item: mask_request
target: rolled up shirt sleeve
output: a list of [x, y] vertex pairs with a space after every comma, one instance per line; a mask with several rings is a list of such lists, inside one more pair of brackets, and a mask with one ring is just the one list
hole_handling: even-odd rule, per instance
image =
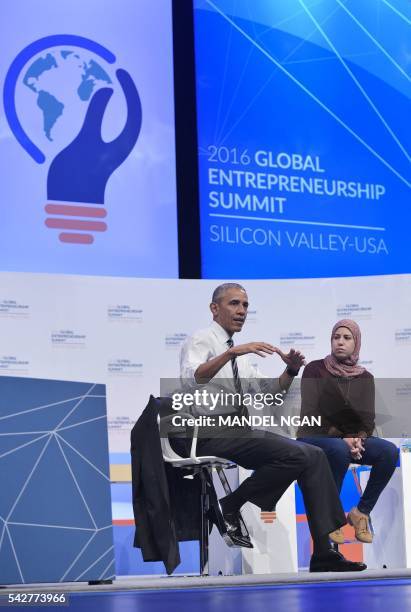
[[206, 338], [195, 336], [187, 339], [182, 348], [180, 356], [180, 377], [184, 388], [192, 388], [199, 385], [195, 379], [195, 373], [199, 366], [208, 361], [213, 355], [209, 343]]

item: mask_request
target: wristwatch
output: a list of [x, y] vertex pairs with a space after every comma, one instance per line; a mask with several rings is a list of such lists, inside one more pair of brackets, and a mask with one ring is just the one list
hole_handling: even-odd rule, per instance
[[287, 365], [286, 373], [291, 377], [296, 377], [298, 375], [299, 371], [300, 370], [295, 370], [292, 368], [288, 366]]

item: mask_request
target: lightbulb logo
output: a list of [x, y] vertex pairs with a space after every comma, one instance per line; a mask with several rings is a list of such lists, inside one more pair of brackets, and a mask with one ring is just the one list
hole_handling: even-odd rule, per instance
[[[8, 123], [16, 139], [37, 164], [46, 163], [46, 154], [33, 143], [22, 126], [16, 108], [16, 87], [20, 82], [36, 96], [37, 112], [42, 112], [42, 125], [46, 143], [53, 140], [53, 131], [61, 116], [67, 111], [66, 105], [44, 85], [44, 74], [58, 75], [61, 68], [69, 66], [68, 74], [73, 75], [73, 67], [80, 69], [79, 78], [74, 87], [74, 91], [80, 104], [89, 103], [80, 131], [71, 142], [56, 154], [50, 163], [47, 178], [46, 227], [59, 231], [58, 237], [61, 242], [75, 244], [93, 244], [95, 232], [107, 231], [106, 214], [104, 204], [105, 190], [108, 179], [129, 155], [136, 143], [141, 129], [142, 113], [140, 98], [136, 87], [128, 72], [120, 68], [114, 72], [125, 98], [126, 115], [123, 130], [112, 140], [107, 142], [102, 139], [102, 123], [108, 103], [117, 84], [113, 82], [104, 66], [104, 62], [113, 65], [117, 59], [108, 49], [89, 39], [73, 35], [54, 35], [37, 40], [26, 47], [19, 53], [10, 66], [4, 83], [4, 107]], [[82, 49], [92, 54], [92, 59], [82, 60]]]

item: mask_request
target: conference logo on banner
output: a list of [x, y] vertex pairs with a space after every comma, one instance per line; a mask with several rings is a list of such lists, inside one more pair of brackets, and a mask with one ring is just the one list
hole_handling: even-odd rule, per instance
[[[35, 163], [42, 164], [50, 160], [46, 184], [45, 225], [52, 230], [57, 230], [58, 239], [64, 243], [93, 244], [95, 234], [107, 231], [105, 193], [107, 181], [129, 155], [137, 141], [141, 129], [142, 117], [140, 98], [134, 81], [126, 70], [118, 67], [113, 75], [111, 68], [117, 59], [112, 52], [93, 40], [78, 35], [49, 35], [33, 42], [20, 51], [9, 67], [4, 84], [4, 109], [9, 126], [15, 138]], [[103, 123], [108, 102], [116, 90], [122, 92], [126, 102], [123, 130], [110, 141], [103, 139]]]
[[307, 334], [301, 331], [292, 331], [285, 333], [281, 333], [280, 338], [280, 346], [286, 349], [293, 348], [299, 349], [303, 347], [306, 348], [313, 348], [316, 343], [316, 335]]
[[57, 347], [66, 348], [77, 348], [81, 349], [86, 347], [87, 334], [71, 329], [62, 329], [60, 330], [53, 330], [50, 335], [50, 340], [53, 348]]
[[110, 323], [114, 322], [143, 323], [143, 309], [139, 307], [128, 304], [117, 304], [115, 305], [109, 305], [107, 308], [107, 318]]
[[[129, 433], [135, 422], [127, 415], [119, 415], [117, 416], [108, 418], [108, 428], [110, 432], [119, 431], [125, 431]], [[129, 442], [129, 440], [126, 441]]]
[[30, 317], [30, 305], [26, 303], [13, 299], [4, 299], [0, 301], [0, 318], [26, 319]]
[[367, 369], [371, 369], [374, 363], [374, 360], [370, 359], [360, 359], [358, 362], [358, 364], [366, 368]]
[[143, 363], [139, 362], [126, 358], [116, 358], [108, 361], [107, 366], [107, 372], [109, 376], [125, 377], [139, 377], [143, 376], [144, 372], [144, 368]]
[[180, 351], [181, 347], [187, 338], [188, 334], [184, 332], [173, 332], [175, 333], [166, 334], [164, 340], [164, 345], [167, 350], [173, 350]]
[[[402, 380], [395, 388], [395, 397], [397, 400], [410, 402], [409, 401], [409, 400], [411, 396], [411, 381], [407, 380]], [[410, 434], [411, 436], [411, 431]]]
[[411, 327], [402, 327], [404, 328], [399, 328], [395, 330], [394, 334], [395, 340], [396, 345], [399, 346], [407, 345], [407, 346], [411, 345]]
[[373, 314], [373, 309], [372, 305], [357, 303], [338, 304], [336, 310], [336, 315], [337, 319], [345, 319], [364, 320], [368, 320], [372, 318]]
[[16, 355], [4, 355], [0, 357], [0, 373], [3, 374], [13, 373], [14, 374], [20, 374], [25, 375], [29, 373], [30, 365], [29, 359]]
[[247, 324], [252, 323], [257, 323], [258, 317], [258, 313], [257, 309], [248, 309], [247, 314]]

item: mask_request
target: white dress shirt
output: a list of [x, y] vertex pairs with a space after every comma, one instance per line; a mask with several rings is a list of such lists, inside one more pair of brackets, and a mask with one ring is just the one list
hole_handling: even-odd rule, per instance
[[[200, 365], [222, 354], [228, 350], [227, 340], [231, 337], [217, 322], [213, 321], [209, 327], [196, 332], [184, 342], [180, 356], [180, 374], [183, 390], [192, 390], [196, 388], [202, 388], [205, 386], [196, 382], [194, 374]], [[263, 392], [276, 394], [281, 391], [279, 380], [267, 377], [255, 366], [250, 364], [248, 354], [236, 357], [236, 361], [241, 382], [243, 393]], [[207, 385], [207, 389], [223, 389], [231, 394], [236, 392], [233, 375], [231, 359], [221, 368]], [[222, 410], [221, 406], [219, 413], [231, 411], [229, 410]], [[191, 410], [200, 413], [203, 411]]]

